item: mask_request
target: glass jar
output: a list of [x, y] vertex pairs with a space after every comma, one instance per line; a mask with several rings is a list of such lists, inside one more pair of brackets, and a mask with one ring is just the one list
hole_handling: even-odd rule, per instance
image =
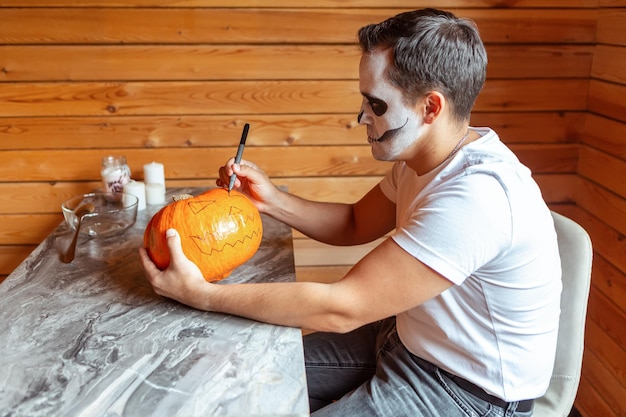
[[131, 174], [130, 169], [126, 162], [126, 156], [107, 156], [102, 158], [102, 168], [101, 172], [103, 187], [103, 192], [123, 192], [124, 185], [130, 182], [130, 176]]

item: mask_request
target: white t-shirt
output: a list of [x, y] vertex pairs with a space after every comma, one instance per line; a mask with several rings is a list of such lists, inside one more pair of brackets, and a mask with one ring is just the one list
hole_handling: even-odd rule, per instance
[[540, 397], [547, 390], [554, 362], [560, 309], [561, 271], [556, 235], [551, 215], [530, 172], [499, 139], [495, 132], [487, 128], [472, 128], [483, 136], [464, 147], [452, 158], [425, 175], [419, 176], [402, 162], [397, 162], [380, 184], [385, 195], [396, 204], [396, 230], [391, 237], [399, 246], [455, 284], [437, 297], [397, 316], [397, 327], [400, 338], [410, 352], [485, 389], [489, 393], [507, 401], [515, 401]]

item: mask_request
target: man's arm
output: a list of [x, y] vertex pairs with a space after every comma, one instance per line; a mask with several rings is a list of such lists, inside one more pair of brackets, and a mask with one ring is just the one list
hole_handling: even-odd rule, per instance
[[367, 243], [383, 236], [395, 227], [395, 204], [386, 197], [378, 185], [373, 188], [356, 204], [347, 204], [309, 201], [280, 190], [275, 187], [265, 173], [254, 164], [248, 161], [242, 160], [240, 165], [235, 165], [232, 158], [224, 167], [220, 168], [220, 176], [216, 185], [223, 186], [227, 184], [232, 173], [237, 173], [236, 187], [250, 198], [259, 210], [296, 229], [315, 240], [334, 245], [353, 245]]
[[395, 227], [395, 205], [383, 193], [377, 184], [360, 200], [356, 203], [352, 204], [317, 202], [306, 200], [285, 192], [280, 192], [275, 204], [268, 214], [280, 221], [289, 225], [304, 234], [318, 241], [333, 245], [356, 245], [370, 242], [383, 236]]
[[140, 254], [143, 266], [149, 281], [158, 294], [174, 299], [198, 309], [232, 314], [274, 324], [336, 332], [346, 332], [368, 323], [394, 315], [412, 308], [433, 297], [450, 287], [452, 283], [420, 262], [397, 245], [392, 239], [388, 239], [367, 255], [340, 281], [330, 284], [303, 282], [291, 283], [243, 284], [220, 285], [207, 283], [196, 266], [184, 256], [178, 235], [170, 232], [168, 236], [168, 244], [172, 253], [172, 262], [166, 270], [160, 271], [150, 260], [142, 247]]
[[[196, 265], [187, 259], [182, 251], [178, 234], [168, 230], [168, 243], [171, 253], [171, 264], [166, 270], [160, 271], [148, 257], [144, 248], [140, 250], [142, 264], [146, 274], [156, 293], [171, 298], [198, 309], [232, 314], [274, 324], [337, 332], [346, 332], [371, 322], [389, 317], [412, 308], [433, 297], [450, 287], [452, 283], [435, 272], [401, 248], [391, 239], [386, 240], [362, 259], [339, 282], [328, 284], [310, 282], [218, 285], [206, 282]], [[247, 161], [233, 168], [232, 160], [220, 170], [218, 185], [225, 185], [234, 171], [238, 175], [236, 186], [248, 195], [260, 210], [320, 241], [337, 245], [359, 244], [381, 237], [395, 227], [395, 204], [385, 197], [379, 186], [374, 187], [355, 205], [311, 202], [278, 190], [258, 167]]]

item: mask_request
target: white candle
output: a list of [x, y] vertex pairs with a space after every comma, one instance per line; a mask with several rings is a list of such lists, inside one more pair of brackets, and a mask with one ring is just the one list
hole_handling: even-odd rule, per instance
[[146, 207], [146, 202], [145, 183], [138, 181], [132, 180], [123, 186], [123, 193], [134, 195], [138, 198], [138, 210], [144, 210]]
[[158, 183], [147, 183], [145, 186], [145, 192], [147, 204], [152, 205], [161, 204], [165, 203], [165, 185]]
[[161, 184], [165, 185], [164, 167], [163, 164], [156, 162], [152, 162], [148, 164], [145, 164], [143, 168], [144, 174], [144, 182], [147, 184]]

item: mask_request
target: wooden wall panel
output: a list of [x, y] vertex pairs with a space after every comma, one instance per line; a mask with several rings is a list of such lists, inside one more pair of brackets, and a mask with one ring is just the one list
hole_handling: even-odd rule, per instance
[[618, 7], [626, 7], [626, 0], [599, 0], [599, 7], [605, 8]]
[[582, 139], [584, 143], [604, 152], [610, 155], [613, 155], [623, 160], [626, 160], [626, 141], [623, 139], [626, 138], [626, 124], [622, 122], [594, 114], [588, 114], [585, 119], [584, 126], [585, 133]]
[[[626, 85], [616, 84], [608, 82], [596, 80], [591, 80], [589, 84], [589, 93], [588, 110], [594, 113], [613, 118], [625, 122], [626, 120], [626, 100], [623, 99], [626, 97]], [[622, 48], [623, 52], [626, 48]]]
[[[350, 79], [357, 80], [360, 51], [356, 44], [344, 45], [339, 44], [331, 47], [324, 45], [193, 45], [106, 45], [96, 48], [89, 45], [0, 45], [0, 81], [87, 81], [94, 80], [157, 81], [165, 79], [172, 80], [231, 80], [262, 79], [266, 80], [297, 79]], [[493, 44], [487, 46], [489, 61], [489, 75], [493, 78], [521, 79], [544, 78], [588, 78], [594, 50], [590, 45], [503, 45]], [[33, 65], [33, 57], [36, 57], [37, 65]]]
[[612, 192], [617, 194], [622, 198], [626, 198], [626, 176], [622, 174], [626, 172], [626, 163], [625, 161], [610, 154], [588, 147], [582, 147], [580, 153], [579, 166], [578, 170], [581, 175], [602, 186]]
[[[372, 160], [369, 148], [362, 146], [328, 146], [313, 147], [285, 148], [278, 152], [271, 148], [261, 147], [246, 149], [246, 156], [260, 165], [269, 176], [276, 178], [298, 176], [308, 177], [317, 176], [335, 177], [383, 175], [389, 168], [388, 163]], [[71, 181], [77, 176], [84, 180], [99, 180], [99, 166], [103, 153], [98, 150], [74, 150], [70, 156], [64, 150], [18, 151], [0, 152], [0, 175], [8, 181]], [[124, 153], [129, 161], [129, 165], [134, 178], [143, 179], [141, 168], [145, 164], [154, 161], [169, 161], [164, 171], [167, 179], [213, 178], [221, 165], [232, 156], [232, 148], [214, 148], [207, 152], [194, 149], [110, 149], [113, 154]], [[521, 144], [511, 146], [521, 160], [529, 166], [534, 173], [575, 173], [578, 160], [578, 145], [543, 145]]]
[[[232, 147], [233, 139], [240, 135], [244, 120], [230, 116], [194, 115], [146, 116], [90, 117], [55, 116], [49, 117], [12, 117], [0, 118], [0, 150], [54, 149], [182, 148]], [[364, 128], [357, 125], [355, 112], [348, 113], [301, 115], [246, 115], [245, 121], [254, 126], [254, 134], [248, 138], [247, 146], [362, 145], [366, 146]], [[574, 143], [581, 140], [585, 120], [583, 112], [474, 112], [471, 123], [475, 126], [492, 126], [507, 144], [523, 143]], [[621, 124], [615, 124], [614, 133], [606, 139], [615, 141], [606, 145], [623, 148], [618, 142]], [[529, 133], [528, 126], [534, 126]]]
[[593, 384], [586, 376], [586, 363], [583, 361], [583, 373], [575, 403], [580, 415], [587, 417], [590, 416], [617, 417], [618, 415], [614, 412], [603, 398], [604, 393], [598, 391], [598, 387]]
[[[290, 8], [267, 9], [263, 8], [105, 8], [91, 9], [69, 7], [65, 8], [0, 8], [0, 44], [204, 44], [279, 44], [354, 43], [356, 31], [363, 25], [379, 21], [407, 9], [351, 8], [306, 9]], [[596, 12], [591, 9], [487, 9], [465, 9], [461, 15], [475, 20], [486, 43], [591, 43], [595, 40]]]
[[[244, 114], [289, 113], [358, 112], [362, 100], [355, 81], [318, 80], [306, 81], [260, 81], [200, 81], [116, 82], [90, 82], [18, 83], [2, 85], [0, 89], [0, 105], [4, 115], [15, 117], [40, 116], [90, 116], [159, 114], [164, 115], [187, 114], [220, 114], [239, 115]], [[581, 79], [542, 79], [538, 80], [488, 80], [476, 104], [476, 111], [580, 111], [585, 109], [589, 81]], [[619, 111], [619, 106], [615, 103], [615, 111]], [[604, 96], [599, 95], [597, 100], [602, 100]], [[620, 91], [614, 90], [616, 96]]]
[[[624, 239], [624, 235], [606, 224], [600, 219], [594, 216], [581, 207], [576, 206], [576, 210], [573, 214], [573, 218], [583, 226], [591, 236], [592, 242], [597, 256], [601, 256], [618, 270], [622, 275], [622, 279], [626, 279], [626, 274], [623, 273], [626, 271], [626, 239]], [[614, 301], [623, 304], [624, 300], [616, 300]]]
[[[235, 8], [246, 7], [292, 7], [305, 8], [338, 7], [338, 0], [80, 0], [81, 7], [119, 7], [123, 8], [146, 7], [231, 7]], [[469, 2], [465, 0], [439, 0], [436, 6], [440, 8], [465, 8], [469, 7], [480, 8], [507, 8], [511, 7], [524, 8], [596, 8], [599, 0], [569, 0], [565, 2], [561, 0], [473, 0]], [[1, 5], [17, 7], [71, 7], [76, 6], [76, 0], [3, 0]], [[385, 6], [392, 7], [410, 8], [433, 7], [432, 0], [385, 0]], [[357, 8], [380, 7], [380, 0], [340, 0], [341, 6], [347, 8]], [[600, 0], [606, 3], [606, 7], [624, 0]]]
[[593, 64], [591, 75], [594, 79], [599, 79], [620, 84], [626, 84], [626, 54], [622, 46], [603, 45], [601, 44], [595, 48]]
[[585, 179], [581, 179], [579, 188], [577, 194], [577, 203], [618, 231], [626, 236], [626, 216], [623, 215], [626, 213], [626, 198], [614, 193], [602, 186]]
[[626, 37], [623, 29], [626, 22], [626, 2], [621, 1], [601, 1], [598, 17], [597, 45], [592, 66], [587, 115], [579, 161], [578, 173], [581, 177], [577, 194], [578, 211], [575, 217], [590, 233], [595, 250], [592, 283], [587, 321], [586, 348], [581, 385], [576, 403], [577, 408], [585, 417], [626, 415], [626, 341], [623, 336], [626, 311], [626, 187], [626, 103], [623, 98], [626, 93]]
[[0, 276], [4, 277], [10, 274], [38, 245], [0, 245]]
[[626, 385], [626, 375], [623, 371], [624, 364], [626, 363], [626, 353], [616, 341], [611, 338], [607, 334], [603, 329], [597, 326], [595, 322], [590, 320], [587, 329], [587, 337], [592, 340], [597, 340], [596, 349], [597, 356], [604, 366], [611, 371], [611, 377], [615, 382], [617, 387]]
[[[624, 280], [624, 274], [617, 267], [601, 256], [597, 255], [594, 261], [593, 270], [593, 283], [596, 288], [609, 299], [620, 306], [624, 310], [624, 303], [626, 299], [626, 280]], [[623, 366], [626, 362], [620, 360], [621, 367], [619, 371], [622, 375], [619, 379], [623, 379], [626, 374], [626, 368]], [[606, 359], [614, 362], [618, 357]], [[594, 341], [594, 338], [589, 339]]]
[[[55, 80], [59, 81], [118, 80], [135, 81], [158, 80], [231, 80], [254, 79], [279, 80], [284, 79], [358, 79], [358, 66], [360, 51], [356, 44], [345, 45], [339, 44], [332, 47], [325, 45], [105, 45], [95, 48], [90, 45], [22, 45], [0, 46], [0, 67], [5, 69], [0, 75], [0, 80], [21, 81]], [[592, 54], [581, 46], [572, 46], [568, 54], [572, 64], [581, 72], [586, 64], [586, 54], [590, 66]], [[542, 56], [549, 61], [550, 50], [527, 51], [527, 55]], [[33, 57], [37, 57], [38, 65], [32, 65]], [[575, 55], [582, 52], [582, 58]]]
[[[583, 371], [585, 376], [585, 380], [588, 380], [590, 385], [601, 395], [602, 402], [606, 404], [610, 414], [609, 415], [624, 416], [618, 411], [626, 409], [625, 397], [620, 395], [619, 383], [615, 380], [614, 375], [607, 371], [600, 360], [594, 352], [589, 350], [584, 352], [583, 367]], [[614, 410], [618, 410], [617, 414]]]
[[626, 33], [623, 29], [626, 22], [626, 4], [621, 4], [620, 7], [625, 7], [616, 9], [612, 8], [600, 9], [598, 18], [597, 35], [597, 42], [601, 44], [624, 46], [626, 45]]
[[[618, 346], [625, 346], [626, 342], [626, 316], [623, 309], [614, 302], [619, 300], [611, 300], [594, 287], [592, 287], [588, 309], [588, 318], [592, 323], [600, 328], [606, 337], [610, 339], [610, 343], [614, 343]], [[616, 375], [620, 372], [619, 368], [616, 374], [615, 369], [611, 373], [614, 380], [622, 379], [622, 376]], [[626, 307], [626, 300], [621, 300], [621, 307]], [[621, 384], [614, 384], [616, 389], [620, 389]], [[596, 350], [601, 353], [601, 348]], [[626, 410], [626, 407], [620, 409]]]

